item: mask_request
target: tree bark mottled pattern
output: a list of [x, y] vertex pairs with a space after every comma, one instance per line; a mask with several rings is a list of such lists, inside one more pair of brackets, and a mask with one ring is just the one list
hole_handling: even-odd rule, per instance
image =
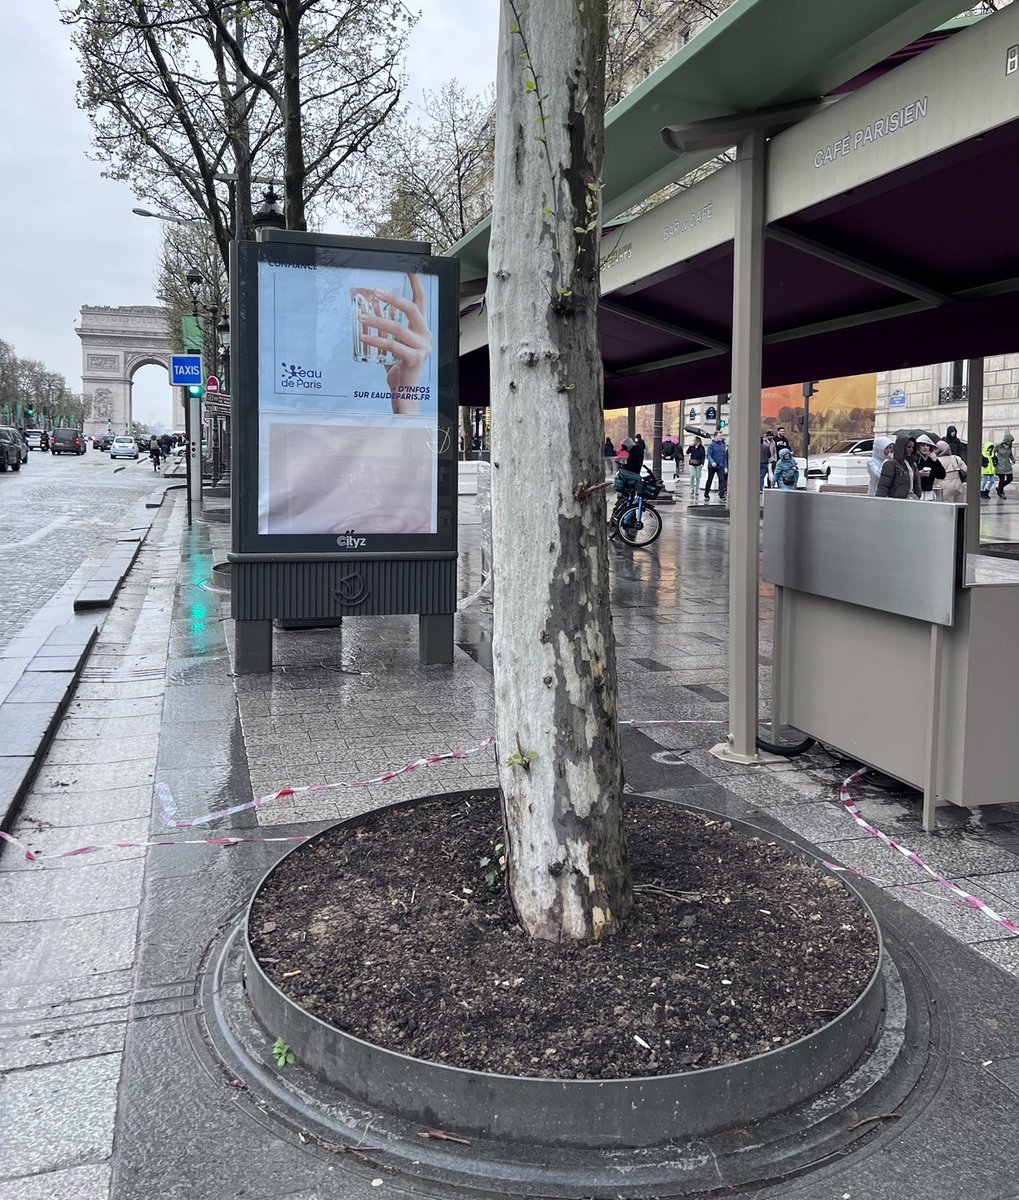
[[584, 493], [603, 478], [602, 370], [597, 327], [600, 176], [603, 144], [605, 0], [503, 0], [499, 52], [495, 192], [488, 289], [493, 425], [493, 530], [496, 570], [494, 652], [500, 771], [506, 817], [510, 890], [522, 924], [532, 936], [555, 940], [595, 939], [617, 928], [633, 902], [622, 819], [622, 786], [617, 725], [617, 686], [610, 612], [604, 492]]

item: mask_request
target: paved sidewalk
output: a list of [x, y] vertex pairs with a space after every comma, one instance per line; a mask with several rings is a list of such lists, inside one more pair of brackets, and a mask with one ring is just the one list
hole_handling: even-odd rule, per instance
[[[356, 1161], [334, 1160], [267, 1116], [264, 1105], [231, 1085], [203, 1045], [198, 982], [209, 944], [245, 903], [259, 877], [288, 847], [255, 841], [229, 847], [198, 845], [102, 851], [29, 865], [7, 847], [0, 858], [0, 1008], [4, 1009], [0, 1200], [142, 1200], [151, 1197], [352, 1197], [415, 1193], [415, 1186]], [[42, 854], [165, 836], [159, 805], [171, 796], [179, 818], [191, 818], [293, 786], [363, 780], [428, 754], [474, 747], [495, 729], [487, 619], [475, 605], [457, 617], [457, 657], [453, 666], [420, 667], [414, 618], [348, 619], [340, 630], [276, 633], [273, 675], [230, 677], [228, 602], [212, 569], [226, 558], [228, 501], [214, 497], [189, 531], [180, 495], [164, 505], [108, 617], [16, 826], [16, 835]], [[726, 717], [727, 526], [688, 515], [682, 503], [665, 511], [665, 533], [653, 551], [610, 550], [623, 721], [719, 721], [719, 725], [626, 725], [622, 735], [629, 787], [783, 828], [878, 882], [886, 912], [909, 906], [902, 919], [955, 983], [984, 978], [983, 995], [1012, 996], [1019, 974], [1019, 941], [862, 832], [837, 805], [837, 785], [851, 769], [822, 750], [766, 769], [721, 763], [709, 754]], [[937, 834], [923, 834], [917, 793], [864, 782], [858, 798], [866, 817], [1004, 914], [1019, 916], [1019, 808], [947, 811]], [[393, 783], [306, 793], [237, 814], [210, 832], [256, 839], [309, 834], [331, 820], [410, 796], [495, 784], [492, 758], [481, 754], [406, 774]], [[975, 1028], [963, 1091], [1009, 1124], [1019, 1112], [1019, 1043], [975, 995]], [[944, 1174], [945, 1192], [888, 1184], [881, 1197], [1008, 1196], [1008, 1137], [981, 1152], [985, 1184], [961, 1160]], [[469, 597], [480, 583], [480, 532], [473, 495], [461, 495], [460, 596]], [[769, 1194], [810, 1197], [879, 1195], [853, 1189], [875, 1166], [846, 1164], [818, 1191], [803, 1183]], [[961, 1157], [985, 1114], [960, 1102], [943, 1114], [945, 1147], [954, 1128]], [[1005, 502], [983, 513], [985, 539], [1019, 542], [1019, 500], [1015, 518]], [[762, 696], [769, 685], [771, 594], [762, 587]], [[923, 1156], [904, 1128], [886, 1136], [902, 1155]]]

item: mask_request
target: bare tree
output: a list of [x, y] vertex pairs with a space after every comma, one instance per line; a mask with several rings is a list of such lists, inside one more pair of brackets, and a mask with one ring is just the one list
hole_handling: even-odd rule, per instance
[[606, 56], [606, 105], [611, 108], [728, 7], [733, 0], [609, 0], [609, 31]]
[[[363, 189], [356, 213], [360, 223], [378, 236], [429, 241], [436, 250], [444, 251], [471, 231], [491, 211], [495, 110], [489, 93], [472, 97], [454, 79], [436, 94], [426, 94], [421, 118], [413, 122], [404, 114], [380, 131], [387, 151], [379, 159], [386, 167], [376, 187]], [[606, 54], [606, 108], [610, 108], [730, 5], [731, 0], [609, 0]], [[656, 206], [676, 190], [675, 186], [649, 198], [628, 215]]]
[[79, 394], [71, 392], [63, 375], [50, 369], [41, 361], [19, 357], [8, 341], [0, 341], [0, 423], [45, 426], [74, 420], [78, 425], [86, 405]]
[[360, 215], [364, 223], [374, 227], [377, 236], [430, 242], [435, 252], [443, 252], [468, 233], [491, 210], [494, 139], [494, 96], [491, 90], [472, 96], [453, 78], [437, 93], [425, 93], [422, 117], [412, 123], [405, 114], [384, 129], [387, 167], [379, 188], [388, 212], [380, 219], [373, 210], [374, 195], [366, 191]]
[[186, 282], [188, 270], [195, 267], [202, 275], [204, 282], [198, 305], [198, 315], [203, 335], [203, 361], [211, 374], [217, 371], [218, 348], [214, 317], [223, 312], [229, 291], [227, 276], [215, 242], [206, 226], [197, 223], [189, 226], [169, 225], [165, 228], [157, 275], [156, 293], [166, 307], [171, 346], [176, 353], [189, 349], [184, 344], [181, 318], [193, 312], [195, 304]]
[[398, 104], [402, 83], [396, 65], [415, 20], [401, 0], [262, 0], [263, 11], [270, 18], [279, 46], [279, 63], [260, 68], [235, 40], [224, 11], [232, 6], [222, 0], [192, 0], [225, 43], [240, 74], [271, 104], [282, 128], [285, 207], [288, 228], [302, 230], [307, 227], [306, 206], [356, 154], [367, 151], [372, 136]]
[[615, 931], [632, 907], [632, 890], [623, 825], [622, 782], [617, 726], [617, 683], [609, 601], [606, 523], [601, 490], [603, 381], [597, 329], [599, 219], [603, 134], [606, 15], [604, 0], [502, 0], [499, 50], [495, 190], [488, 289], [493, 431], [493, 531], [498, 580], [495, 592], [494, 659], [501, 784], [509, 855], [507, 882], [522, 925], [534, 938], [590, 941]]
[[92, 121], [94, 147], [111, 176], [131, 182], [136, 194], [183, 218], [201, 216], [210, 223], [225, 264], [239, 206], [246, 232], [250, 232], [251, 175], [283, 178], [289, 225], [305, 229], [310, 205], [329, 206], [362, 176], [372, 135], [397, 104], [402, 83], [396, 65], [413, 22], [400, 0], [262, 0], [258, 5], [236, 0], [81, 0], [74, 8], [61, 9], [62, 19], [71, 27], [82, 70], [77, 99]]

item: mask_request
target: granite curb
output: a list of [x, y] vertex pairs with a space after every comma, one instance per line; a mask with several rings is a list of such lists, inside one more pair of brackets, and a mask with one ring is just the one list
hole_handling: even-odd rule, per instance
[[117, 537], [116, 543], [73, 601], [74, 616], [52, 629], [30, 656], [21, 660], [8, 651], [0, 652], [0, 667], [6, 662], [13, 670], [6, 678], [13, 683], [0, 705], [0, 830], [10, 832], [69, 704], [99, 633], [101, 617], [77, 615], [94, 610], [108, 610], [134, 564], [165, 497], [165, 489], [159, 489], [131, 516], [129, 529]]
[[54, 629], [25, 665], [18, 680], [0, 706], [0, 828], [9, 833], [69, 703], [99, 632], [96, 621], [73, 619]]

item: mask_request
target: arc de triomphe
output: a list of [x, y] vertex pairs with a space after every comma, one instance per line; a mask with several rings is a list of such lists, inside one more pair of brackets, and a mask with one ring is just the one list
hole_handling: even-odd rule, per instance
[[[131, 405], [133, 376], [140, 367], [151, 364], [162, 365], [169, 372], [171, 348], [168, 310], [160, 306], [139, 305], [118, 307], [82, 306], [80, 326], [75, 330], [82, 342], [82, 394], [91, 403], [83, 432], [92, 434], [105, 433], [110, 427], [114, 433], [130, 432], [132, 418]], [[176, 388], [174, 392], [172, 427], [183, 428], [183, 411]]]

